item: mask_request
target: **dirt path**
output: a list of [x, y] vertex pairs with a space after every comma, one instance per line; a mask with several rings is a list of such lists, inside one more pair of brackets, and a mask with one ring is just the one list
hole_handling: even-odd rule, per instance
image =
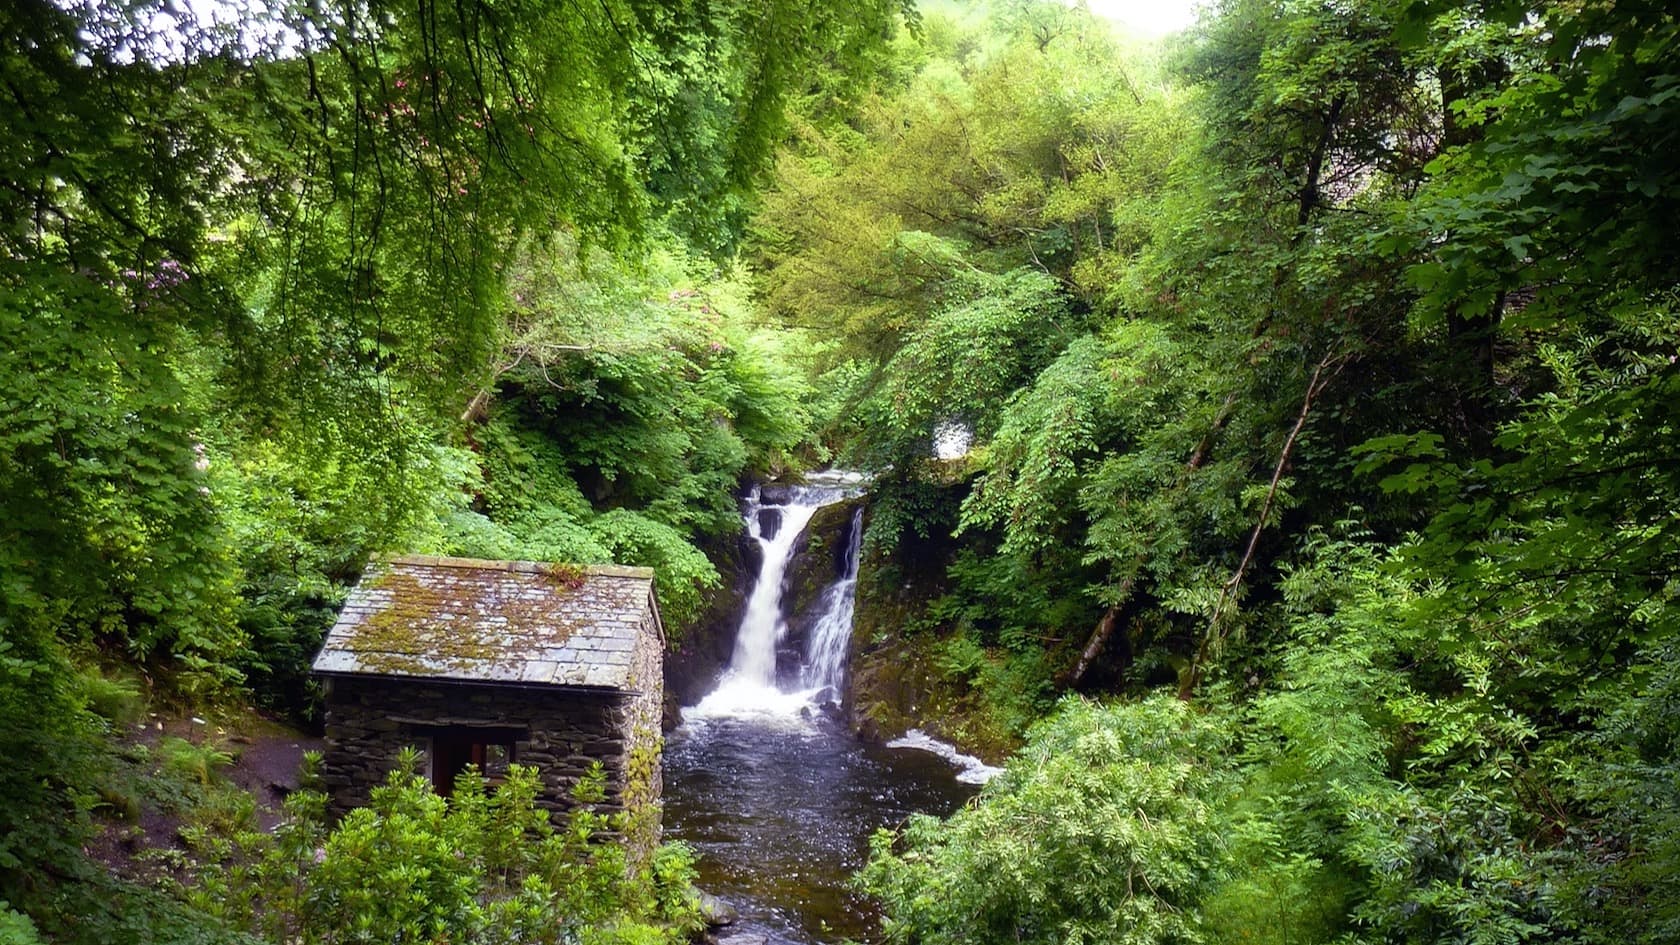
[[253, 796], [255, 821], [245, 824], [268, 832], [279, 822], [284, 798], [297, 789], [304, 752], [323, 748], [324, 740], [247, 711], [225, 719], [152, 715], [118, 737], [117, 755], [133, 766], [118, 771], [113, 788], [103, 792], [107, 805], [100, 809], [102, 828], [85, 847], [86, 853], [118, 874], [140, 880], [154, 877], [165, 868], [146, 852], [179, 849], [185, 819], [179, 802], [159, 801], [159, 791], [168, 796], [171, 779], [178, 784], [181, 774], [168, 775], [163, 771], [160, 748], [166, 738], [181, 738], [195, 745], [214, 745], [233, 757], [232, 763], [218, 770], [216, 777]]
[[308, 751], [320, 751], [325, 744], [322, 739], [279, 728], [255, 734], [230, 736], [230, 743], [239, 750], [237, 760], [226, 772], [230, 780], [251, 794], [257, 801], [259, 822], [264, 830], [270, 829], [278, 819], [278, 811], [285, 797], [299, 787], [299, 776], [304, 753]]

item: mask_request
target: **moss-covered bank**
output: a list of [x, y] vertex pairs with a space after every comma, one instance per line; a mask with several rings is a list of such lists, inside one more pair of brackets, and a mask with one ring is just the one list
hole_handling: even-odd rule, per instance
[[[982, 691], [973, 685], [968, 667], [950, 658], [963, 636], [959, 628], [943, 624], [930, 615], [931, 605], [948, 592], [946, 570], [952, 550], [950, 542], [934, 539], [883, 550], [882, 543], [866, 540], [861, 563], [848, 673], [847, 714], [854, 731], [870, 740], [889, 740], [916, 727], [994, 763], [1020, 745], [1018, 731], [996, 713]], [[866, 510], [866, 534], [871, 522]]]

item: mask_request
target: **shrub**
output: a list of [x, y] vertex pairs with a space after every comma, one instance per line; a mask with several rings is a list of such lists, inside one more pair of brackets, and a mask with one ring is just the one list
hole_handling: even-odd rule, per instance
[[11, 909], [8, 903], [0, 899], [0, 945], [43, 945], [35, 926], [29, 918]]
[[1036, 728], [1025, 747], [975, 804], [944, 821], [916, 816], [901, 834], [882, 831], [873, 839], [870, 863], [860, 875], [860, 886], [883, 900], [887, 939], [924, 945], [1101, 941], [1137, 945], [1194, 941], [1197, 937], [1195, 907], [1216, 878], [1224, 853], [1215, 821], [1216, 798], [1230, 777], [1218, 759], [1227, 739], [1218, 723], [1169, 698], [1156, 697], [1133, 705], [1103, 706], [1077, 699], [1066, 700], [1052, 719]]
[[79, 675], [77, 684], [83, 701], [89, 711], [108, 722], [119, 725], [132, 724], [139, 720], [145, 709], [145, 700], [134, 680], [130, 678], [111, 678], [94, 671], [88, 671]]
[[203, 787], [210, 786], [217, 772], [233, 762], [233, 756], [219, 746], [208, 742], [196, 745], [180, 737], [168, 736], [160, 741], [159, 752], [164, 768], [169, 772], [188, 779]]
[[514, 765], [492, 792], [474, 769], [463, 774], [448, 800], [433, 793], [427, 780], [413, 773], [418, 756], [409, 752], [364, 807], [352, 811], [333, 829], [326, 828], [326, 797], [313, 789], [295, 792], [286, 801], [287, 818], [272, 835], [249, 831], [230, 843], [203, 838], [201, 880], [187, 892], [195, 905], [224, 922], [273, 942], [301, 945], [377, 942], [387, 945], [422, 945], [442, 941], [466, 945], [576, 942], [670, 942], [696, 927], [697, 896], [691, 888], [692, 862], [681, 849], [659, 851], [650, 870], [628, 871], [623, 846], [603, 840], [606, 830], [621, 828], [620, 818], [596, 814], [589, 805], [603, 796], [604, 774], [598, 766], [576, 788], [580, 805], [558, 831], [535, 801], [539, 784], [535, 769]]

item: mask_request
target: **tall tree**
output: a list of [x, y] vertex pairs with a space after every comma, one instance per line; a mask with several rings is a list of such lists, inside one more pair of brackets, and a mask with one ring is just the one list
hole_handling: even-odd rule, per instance
[[[269, 594], [237, 573], [235, 552], [283, 561], [294, 574], [322, 558], [361, 559], [416, 521], [435, 515], [448, 478], [437, 441], [474, 394], [468, 385], [494, 351], [513, 248], [560, 233], [593, 246], [641, 247], [655, 221], [671, 219], [713, 246], [728, 246], [738, 203], [761, 174], [805, 65], [821, 60], [838, 70], [889, 38], [901, 8], [885, 0], [836, 8], [773, 0], [564, 4], [524, 0], [434, 0], [186, 6], [164, 0], [23, 0], [0, 7], [0, 496], [1, 739], [20, 762], [0, 822], [0, 898], [38, 887], [36, 859], [63, 851], [39, 841], [40, 827], [72, 811], [75, 773], [35, 747], [28, 706], [78, 706], [64, 654], [71, 646], [144, 662], [186, 690], [238, 684], [237, 663], [259, 664], [275, 654], [248, 654], [236, 593]], [[92, 731], [75, 712], [53, 731], [72, 742]], [[343, 515], [329, 541], [311, 532], [316, 519]], [[226, 469], [256, 470], [237, 490]]]

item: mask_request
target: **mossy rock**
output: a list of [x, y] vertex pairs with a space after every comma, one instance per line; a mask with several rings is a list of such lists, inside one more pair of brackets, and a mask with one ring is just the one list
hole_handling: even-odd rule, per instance
[[855, 515], [863, 500], [859, 498], [846, 500], [818, 509], [801, 535], [786, 573], [786, 588], [783, 599], [784, 613], [788, 616], [790, 631], [787, 645], [801, 650], [816, 620], [824, 591], [844, 575], [845, 556]]
[[991, 763], [999, 763], [1020, 746], [1022, 740], [995, 717], [979, 694], [964, 681], [942, 673], [936, 654], [943, 647], [944, 637], [929, 635], [907, 640], [896, 640], [853, 652], [848, 695], [849, 721], [857, 735], [870, 741], [888, 741], [911, 729], [921, 729]]
[[1000, 761], [1020, 745], [1018, 736], [999, 724], [965, 679], [948, 676], [939, 658], [958, 631], [951, 627], [929, 626], [925, 616], [930, 602], [945, 593], [943, 562], [921, 560], [908, 567], [888, 557], [866, 554], [860, 565], [858, 595], [849, 660], [846, 704], [851, 725], [862, 738], [887, 741], [915, 727], [954, 743], [992, 763]]

